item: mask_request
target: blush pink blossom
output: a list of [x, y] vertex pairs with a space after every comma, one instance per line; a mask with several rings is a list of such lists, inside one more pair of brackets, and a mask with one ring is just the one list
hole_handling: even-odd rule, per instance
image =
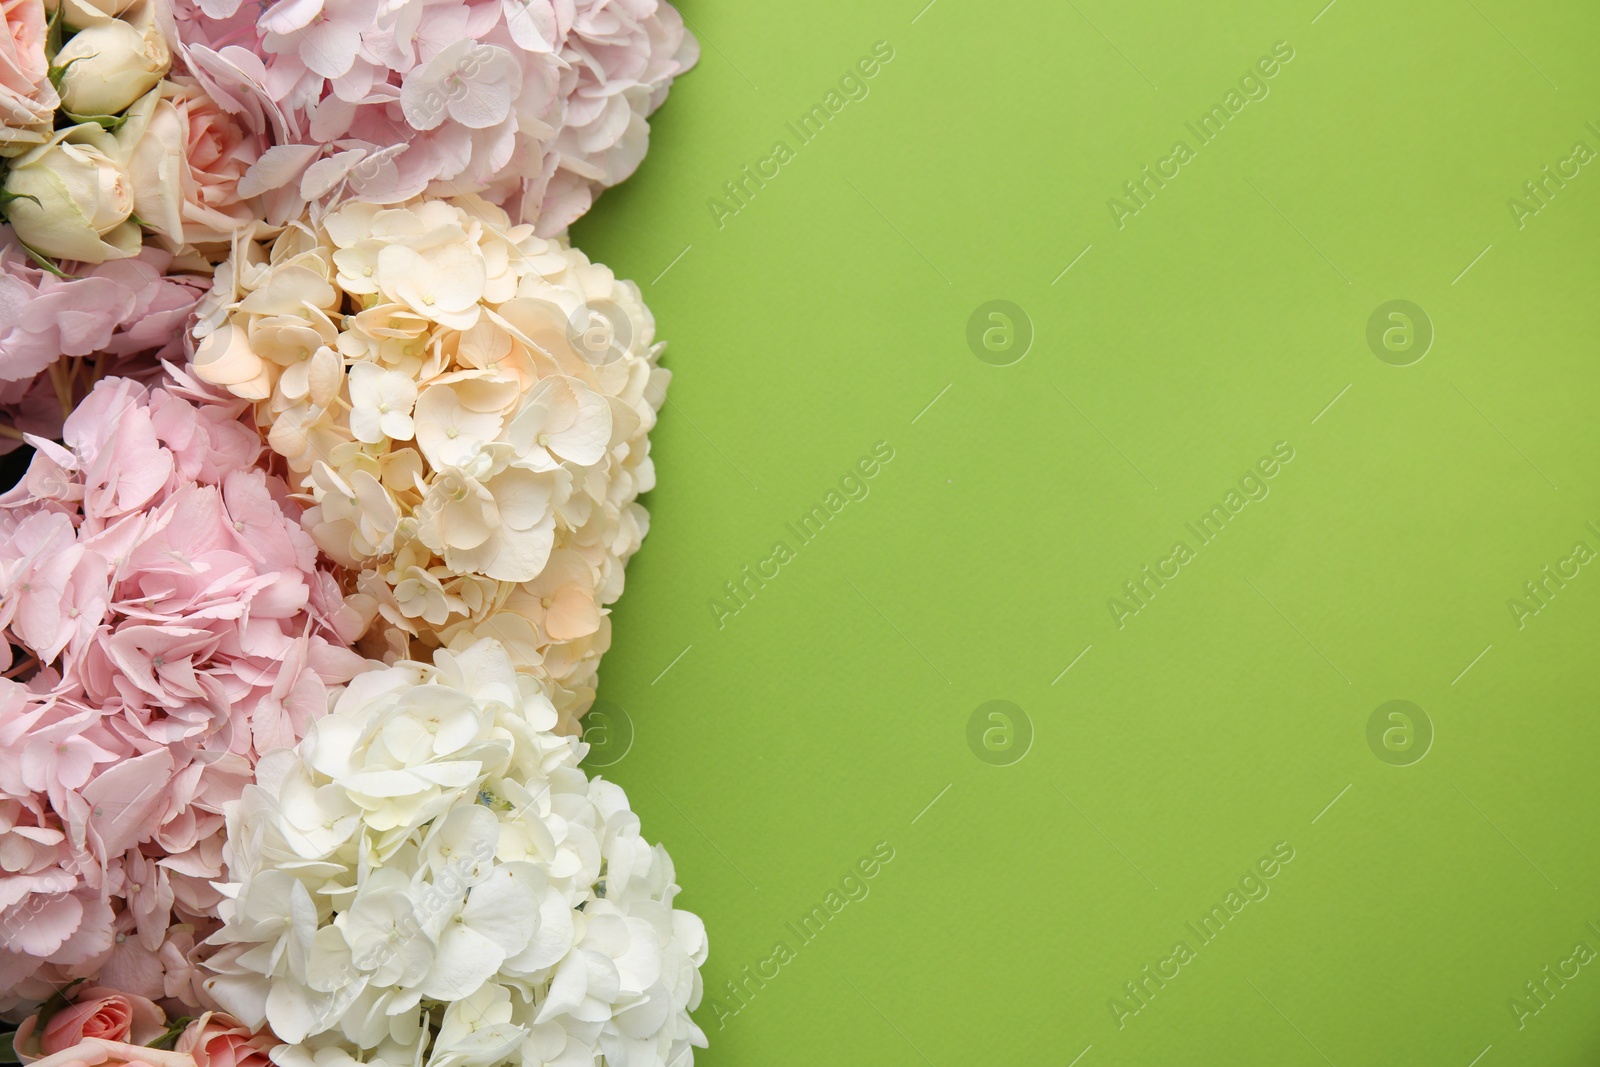
[[[148, 246], [136, 257], [94, 265], [63, 263], [65, 279], [45, 270], [29, 258], [7, 227], [0, 226], [0, 423], [16, 431], [58, 439], [65, 413], [85, 396], [98, 378], [108, 375], [149, 379], [160, 374], [160, 359], [182, 359], [182, 335], [194, 307], [210, 285], [210, 275], [176, 270], [170, 254]], [[0, 455], [18, 448], [18, 436], [0, 436]]]
[[[346, 598], [298, 523], [300, 505], [259, 464], [263, 446], [237, 400], [221, 401], [176, 375], [160, 388], [121, 378], [102, 379], [64, 422], [61, 443], [31, 437], [36, 452], [20, 483], [0, 498], [0, 671], [0, 899], [0, 1008], [42, 999], [56, 983], [98, 975], [137, 996], [198, 1006], [190, 965], [194, 944], [214, 928], [224, 839], [223, 811], [249, 781], [259, 754], [295, 743], [326, 706], [329, 691], [367, 667], [348, 646], [371, 622], [361, 598]], [[82, 1037], [110, 1036], [113, 1007], [87, 1013]]]
[[59, 97], [48, 75], [49, 62], [46, 56], [46, 14], [44, 5], [34, 0], [0, 0], [0, 15], [4, 16], [5, 32], [0, 34], [0, 154], [14, 155], [44, 142], [52, 125]]
[[7, 228], [0, 228], [0, 383], [30, 379], [62, 356], [86, 356], [99, 353], [120, 357], [149, 352], [157, 359], [175, 357], [181, 352], [183, 326], [210, 282], [209, 274], [175, 272], [171, 255], [147, 246], [137, 257], [94, 265], [61, 263], [65, 278], [49, 273], [31, 260]]
[[55, 1012], [41, 1030], [37, 1015], [24, 1020], [16, 1032], [14, 1047], [30, 1059], [63, 1052], [89, 1039], [145, 1044], [161, 1036], [165, 1028], [165, 1014], [154, 1002], [144, 997], [122, 993], [107, 987], [89, 987], [75, 993], [73, 1002]]
[[170, 249], [193, 248], [214, 259], [225, 258], [235, 232], [248, 228], [259, 216], [260, 206], [239, 195], [240, 179], [268, 148], [268, 136], [246, 115], [234, 115], [209, 95], [199, 80], [176, 74], [162, 84], [159, 98], [137, 106], [144, 130], [128, 154], [127, 167], [134, 188], [135, 210], [145, 228], [164, 239]]
[[300, 202], [352, 198], [375, 203], [399, 203], [422, 194], [439, 197], [479, 193], [547, 236], [561, 231], [588, 208], [597, 192], [630, 176], [643, 156], [648, 138], [647, 116], [660, 105], [673, 78], [695, 64], [699, 48], [672, 5], [656, 0], [285, 0], [270, 4], [220, 0], [177, 0], [175, 10], [180, 49], [191, 69], [204, 69], [232, 94], [268, 99], [274, 109], [276, 144], [261, 155], [240, 183], [245, 195], [265, 197], [273, 222], [297, 192]]
[[278, 1043], [267, 1033], [254, 1033], [233, 1016], [220, 1012], [207, 1012], [188, 1025], [175, 1043], [175, 1051], [190, 1055], [199, 1067], [270, 1067], [269, 1051]]
[[149, 1047], [170, 1035], [167, 1015], [159, 1005], [144, 997], [119, 991], [115, 986], [82, 987], [68, 994], [70, 1001], [56, 1010], [41, 1026], [41, 1014], [31, 1015], [19, 1024], [12, 1040], [16, 1056], [23, 1064], [43, 1064], [47, 1067], [238, 1067], [270, 1067], [272, 1051], [281, 1044], [269, 1032], [253, 1032], [231, 1015], [208, 1011], [184, 1025], [181, 1019], [173, 1027], [177, 1034], [172, 1051]]

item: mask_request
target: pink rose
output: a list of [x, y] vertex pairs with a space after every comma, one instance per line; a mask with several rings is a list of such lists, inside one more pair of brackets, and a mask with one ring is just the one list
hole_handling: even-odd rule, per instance
[[43, 143], [50, 130], [59, 98], [48, 77], [49, 63], [45, 54], [46, 25], [44, 5], [34, 0], [0, 0], [0, 10], [5, 22], [5, 32], [0, 34], [0, 154], [11, 155]]
[[268, 1051], [279, 1043], [268, 1033], [255, 1034], [231, 1015], [219, 1012], [207, 1012], [189, 1025], [176, 1041], [176, 1051], [189, 1055], [198, 1067], [269, 1067], [271, 1062]]
[[86, 1038], [78, 1044], [32, 1062], [37, 1067], [196, 1067], [194, 1059], [186, 1054], [98, 1038]]
[[163, 1010], [147, 998], [102, 987], [89, 987], [76, 994], [74, 1002], [53, 1014], [34, 1040], [38, 1016], [30, 1017], [20, 1025], [14, 1039], [16, 1049], [25, 1062], [62, 1053], [91, 1039], [114, 1043], [132, 1042], [142, 1044], [155, 1040], [164, 1032], [166, 1020]]
[[172, 248], [191, 246], [226, 256], [233, 234], [259, 218], [261, 210], [239, 195], [239, 180], [268, 147], [266, 138], [243, 127], [241, 117], [227, 112], [192, 78], [177, 75], [164, 82], [160, 92], [138, 100], [130, 111], [122, 139], [133, 144], [126, 163], [134, 187], [135, 211], [146, 227], [166, 238]]

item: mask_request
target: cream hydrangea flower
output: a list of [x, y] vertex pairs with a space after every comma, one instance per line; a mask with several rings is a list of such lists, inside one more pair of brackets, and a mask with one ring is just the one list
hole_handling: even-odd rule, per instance
[[583, 774], [581, 742], [552, 732], [559, 718], [542, 682], [516, 669], [502, 645], [482, 640], [456, 653], [439, 649], [432, 665], [409, 661], [356, 677], [296, 749], [267, 755], [229, 818], [226, 896], [204, 987], [212, 998], [252, 1028], [267, 1024], [285, 1042], [283, 1067], [320, 1067], [355, 1062], [410, 1067], [490, 1067], [561, 1063], [643, 1067], [689, 1064], [706, 1039], [687, 1013], [700, 1002], [707, 939], [698, 917], [674, 907], [674, 871], [665, 850], [646, 844], [620, 787]]
[[380, 444], [386, 439], [406, 440], [413, 437], [415, 428], [411, 413], [418, 396], [416, 379], [401, 371], [386, 368], [380, 364], [363, 362], [350, 368], [351, 429], [355, 439], [367, 444]]
[[382, 620], [365, 646], [369, 654], [390, 660], [468, 646], [487, 636], [502, 642], [519, 668], [548, 683], [565, 734], [591, 702], [597, 661], [610, 642], [606, 606], [621, 593], [624, 564], [639, 545], [649, 520], [635, 498], [654, 484], [647, 444], [670, 374], [659, 366], [652, 319], [633, 286], [559, 240], [545, 240], [480, 199], [420, 200], [396, 207], [357, 203], [285, 228], [269, 246], [241, 237], [200, 311], [193, 361], [195, 374], [255, 403], [257, 422], [288, 466], [293, 487], [312, 502], [304, 521], [321, 548], [348, 572], [350, 587], [378, 601]]

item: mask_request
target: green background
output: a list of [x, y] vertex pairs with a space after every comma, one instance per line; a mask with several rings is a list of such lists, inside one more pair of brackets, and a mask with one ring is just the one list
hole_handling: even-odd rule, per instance
[[[628, 575], [600, 693], [632, 721], [634, 747], [603, 773], [624, 784], [710, 931], [705, 1064], [1594, 1064], [1600, 1057], [1600, 959], [1586, 966], [1520, 1027], [1509, 1001], [1584, 942], [1600, 951], [1599, 721], [1600, 564], [1591, 563], [1520, 623], [1507, 602], [1583, 543], [1600, 551], [1600, 367], [1600, 160], [1518, 223], [1507, 202], [1583, 143], [1600, 150], [1600, 10], [1591, 2], [1427, 2], [1029, 3], [687, 0], [705, 54], [658, 114], [646, 164], [574, 230], [575, 243], [644, 287], [676, 376], [654, 442], [653, 529]], [[881, 442], [895, 451], [869, 485], [720, 627], [711, 604]], [[1368, 348], [1367, 319], [1394, 298], [1420, 304], [1437, 334], [1421, 362], [1394, 367]], [[1373, 710], [1397, 698], [1420, 706], [1436, 734], [1424, 759], [1405, 767], [1382, 761], [1366, 739]], [[968, 317], [995, 298], [1020, 306], [1035, 335], [1021, 362], [995, 367], [968, 347]], [[1013, 765], [984, 763], [967, 741], [973, 710], [993, 699], [1014, 702], [1032, 723], [1032, 747]], [[1185, 531], [1280, 441], [1295, 455], [1208, 546]], [[1281, 40], [1295, 57], [1203, 148], [1187, 129]], [[1186, 930], [1281, 841], [1295, 856], [1209, 945]], [[807, 145], [788, 128], [882, 40], [894, 55]], [[895, 857], [808, 943], [789, 929], [882, 841]], [[1183, 139], [1196, 156], [1119, 229], [1106, 202]], [[1183, 539], [1196, 556], [1120, 629], [1107, 602]], [[1121, 1028], [1108, 1002], [1184, 939], [1197, 954]], [[794, 156], [721, 226], [709, 202], [783, 140]], [[724, 984], [768, 960], [781, 939], [794, 956], [738, 1001]]]

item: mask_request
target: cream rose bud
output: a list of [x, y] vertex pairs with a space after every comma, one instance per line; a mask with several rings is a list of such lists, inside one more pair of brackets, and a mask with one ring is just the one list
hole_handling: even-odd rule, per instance
[[60, 91], [63, 108], [73, 116], [117, 115], [159, 84], [171, 65], [170, 50], [149, 14], [149, 5], [143, 5], [139, 21], [110, 20], [77, 32], [62, 48], [55, 58], [55, 66], [62, 69]]
[[58, 6], [62, 6], [65, 23], [75, 29], [85, 28], [117, 18], [125, 11], [134, 6], [140, 0], [59, 0], [45, 0], [44, 9], [53, 16]]
[[131, 257], [141, 249], [139, 226], [128, 220], [135, 204], [132, 184], [120, 161], [115, 139], [97, 124], [87, 123], [54, 132], [49, 142], [13, 160], [2, 191], [7, 194], [4, 212], [18, 239], [45, 256], [88, 263]]

